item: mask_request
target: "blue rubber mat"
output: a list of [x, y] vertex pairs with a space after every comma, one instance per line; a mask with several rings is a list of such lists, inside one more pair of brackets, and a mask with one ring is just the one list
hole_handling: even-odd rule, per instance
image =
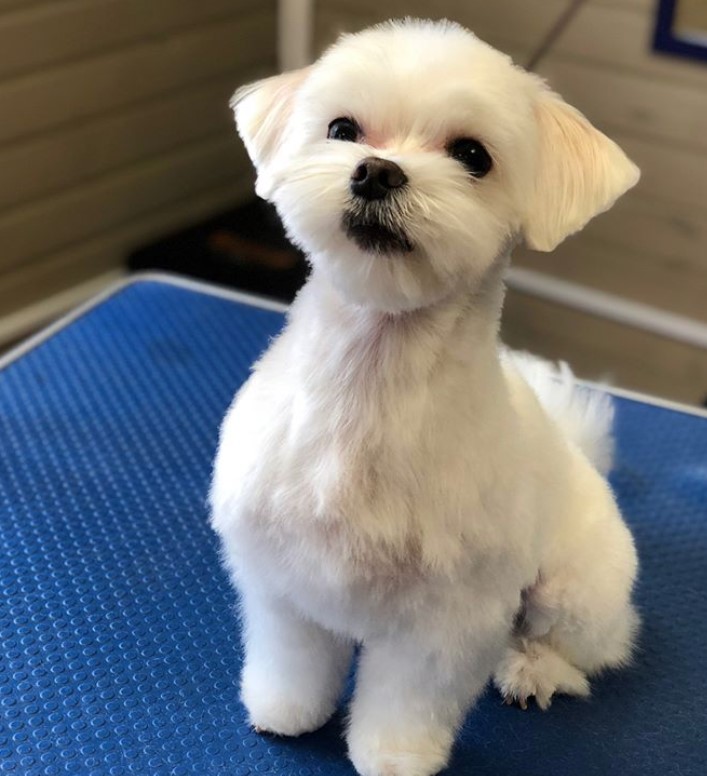
[[[217, 559], [217, 541], [207, 525], [206, 495], [220, 420], [253, 361], [282, 326], [281, 314], [163, 282], [141, 281], [123, 289], [0, 371], [0, 774], [142, 774], [352, 776], [342, 737], [342, 714], [317, 733], [295, 740], [260, 737], [249, 730], [237, 696], [240, 654], [233, 593]], [[643, 567], [638, 597], [645, 623], [638, 660], [633, 669], [597, 680], [590, 702], [558, 698], [548, 712], [506, 707], [489, 691], [467, 720], [448, 773], [467, 776], [586, 776], [612, 774], [704, 776], [707, 764], [707, 419], [624, 399], [618, 399], [618, 463], [612, 479], [637, 540]]]

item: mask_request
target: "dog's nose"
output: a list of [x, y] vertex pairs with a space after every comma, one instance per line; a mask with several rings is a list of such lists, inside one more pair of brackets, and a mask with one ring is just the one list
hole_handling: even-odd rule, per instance
[[375, 157], [368, 157], [358, 164], [351, 177], [350, 189], [353, 194], [368, 200], [381, 199], [388, 195], [390, 190], [403, 187], [407, 182], [407, 178], [400, 166], [391, 161]]

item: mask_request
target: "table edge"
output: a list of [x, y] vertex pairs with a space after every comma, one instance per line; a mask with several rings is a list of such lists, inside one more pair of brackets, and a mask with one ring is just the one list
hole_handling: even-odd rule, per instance
[[154, 272], [148, 271], [134, 273], [111, 284], [102, 291], [11, 348], [0, 357], [0, 370], [4, 369], [101, 304], [131, 286], [146, 282], [155, 282], [182, 288], [238, 302], [263, 309], [284, 313], [288, 308], [288, 304], [254, 294], [238, 291], [215, 284], [197, 280], [166, 272]]

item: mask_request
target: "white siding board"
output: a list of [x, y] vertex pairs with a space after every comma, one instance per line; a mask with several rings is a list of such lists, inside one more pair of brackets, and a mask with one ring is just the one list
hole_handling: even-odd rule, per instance
[[242, 175], [248, 168], [245, 154], [236, 139], [229, 133], [224, 136], [146, 161], [128, 169], [15, 210], [0, 218], [0, 244], [4, 247], [0, 257], [0, 268], [7, 269], [33, 258], [76, 242], [114, 226], [126, 223], [144, 213], [184, 197], [209, 189], [234, 178], [236, 172]]
[[232, 130], [235, 139], [235, 129], [227, 102], [235, 87], [255, 74], [237, 71], [184, 90], [179, 90], [82, 124], [69, 126], [25, 141], [0, 148], [0, 216], [2, 210], [83, 182], [112, 170], [204, 137]]
[[510, 291], [505, 308], [502, 331], [504, 341], [513, 347], [532, 350], [549, 358], [568, 361], [580, 377], [603, 380], [615, 384], [673, 398], [680, 401], [697, 403], [703, 401], [707, 384], [707, 359], [701, 349], [659, 337], [653, 334], [585, 314], [523, 294]]
[[683, 265], [678, 272], [674, 261], [646, 251], [642, 251], [603, 241], [582, 234], [568, 240], [551, 253], [541, 253], [522, 248], [515, 250], [513, 258], [516, 265], [539, 271], [566, 280], [602, 290], [707, 322], [707, 266]]
[[239, 67], [250, 68], [260, 62], [269, 64], [274, 48], [271, 39], [275, 29], [273, 16], [267, 11], [248, 18], [204, 26], [192, 31], [137, 45], [126, 50], [5, 82], [0, 85], [0, 143], [42, 131], [54, 126], [119, 109], [136, 102], [153, 98], [159, 94], [212, 78]]
[[[367, 10], [360, 13], [353, 11], [342, 11], [336, 8], [325, 8], [315, 16], [314, 42], [315, 54], [319, 54], [335, 41], [340, 34], [356, 32], [380, 21], [384, 21], [389, 16], [384, 12], [374, 13]], [[528, 37], [521, 40], [506, 37], [486, 31], [477, 25], [475, 32], [483, 39], [502, 50], [520, 64], [527, 62], [534, 49], [534, 41]], [[463, 23], [463, 19], [455, 17], [458, 22]], [[441, 12], [438, 16], [445, 17]]]
[[582, 233], [627, 249], [657, 255], [672, 261], [676, 274], [689, 267], [704, 269], [707, 265], [707, 208], [686, 206], [679, 202], [656, 199], [631, 192], [622, 199], [610, 210], [589, 223]]
[[38, 6], [43, 4], [43, 0], [0, 0], [0, 13], [14, 10], [18, 8], [27, 9], [25, 8]]
[[378, 0], [339, 0], [335, 3], [320, 4], [322, 11], [331, 11], [334, 7], [339, 15], [349, 15], [353, 19], [364, 19], [368, 17], [372, 20], [418, 16], [422, 18], [448, 18], [458, 22], [469, 28], [481, 37], [491, 41], [498, 39], [513, 41], [522, 48], [531, 47], [547, 33], [568, 5], [569, 0], [492, 0], [438, 0], [434, 4], [424, 0], [390, 0], [383, 4]]
[[[320, 54], [337, 39], [340, 34], [355, 32], [361, 30], [376, 21], [367, 17], [354, 19], [350, 16], [343, 17], [328, 13], [318, 20], [315, 29], [314, 41], [315, 53]], [[515, 62], [522, 65], [527, 62], [533, 51], [529, 40], [522, 43], [508, 39], [492, 38], [479, 32], [480, 37], [509, 55]]]
[[234, 177], [218, 186], [169, 204], [148, 214], [141, 215], [125, 224], [85, 240], [79, 245], [48, 254], [29, 266], [16, 268], [0, 275], [0, 309], [4, 315], [18, 309], [37, 298], [38, 289], [43, 296], [59, 292], [88, 277], [99, 275], [111, 268], [119, 265], [131, 251], [143, 244], [180, 228], [186, 223], [197, 222], [237, 204], [249, 195], [253, 185], [250, 176]]
[[582, 7], [559, 38], [552, 53], [560, 54], [616, 69], [621, 69], [653, 78], [660, 78], [684, 86], [688, 84], [707, 90], [707, 68], [700, 64], [676, 57], [654, 52], [652, 48], [652, 40], [655, 21], [652, 13], [645, 9], [607, 4], [590, 4]]
[[[88, 55], [99, 53], [148, 37], [161, 37], [183, 28], [234, 16], [234, 0], [201, 0], [197, 3], [190, 0], [72, 0], [24, 8], [0, 16], [0, 76], [39, 69], [58, 62], [79, 59]], [[274, 13], [275, 2], [263, 3], [258, 0], [240, 0], [239, 13], [245, 13], [268, 5]]]
[[276, 0], [59, 0], [40, 2], [0, 0], [0, 245], [0, 317], [119, 266], [132, 248], [233, 206], [252, 194], [252, 170], [234, 130], [227, 100], [237, 85], [276, 70]]
[[619, 7], [623, 7], [644, 12], [654, 12], [657, 6], [656, 1], [654, 0], [588, 0], [591, 4], [599, 6]]

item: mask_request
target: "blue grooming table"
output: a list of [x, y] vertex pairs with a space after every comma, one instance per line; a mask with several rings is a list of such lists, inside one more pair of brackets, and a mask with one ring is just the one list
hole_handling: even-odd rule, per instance
[[[261, 307], [208, 287], [155, 277], [123, 286], [7, 359], [0, 373], [0, 774], [254, 776], [353, 776], [345, 756], [342, 713], [319, 732], [294, 740], [258, 736], [250, 730], [238, 700], [240, 653], [234, 594], [219, 563], [217, 541], [208, 526], [206, 496], [219, 425], [232, 396], [284, 319], [277, 306]], [[638, 600], [645, 622], [636, 666], [596, 680], [591, 701], [558, 698], [548, 712], [507, 707], [489, 690], [466, 722], [447, 773], [462, 776], [600, 776], [619, 774], [702, 776], [707, 773], [707, 420], [704, 415], [617, 397], [618, 455], [612, 482], [637, 541], [642, 564]]]

